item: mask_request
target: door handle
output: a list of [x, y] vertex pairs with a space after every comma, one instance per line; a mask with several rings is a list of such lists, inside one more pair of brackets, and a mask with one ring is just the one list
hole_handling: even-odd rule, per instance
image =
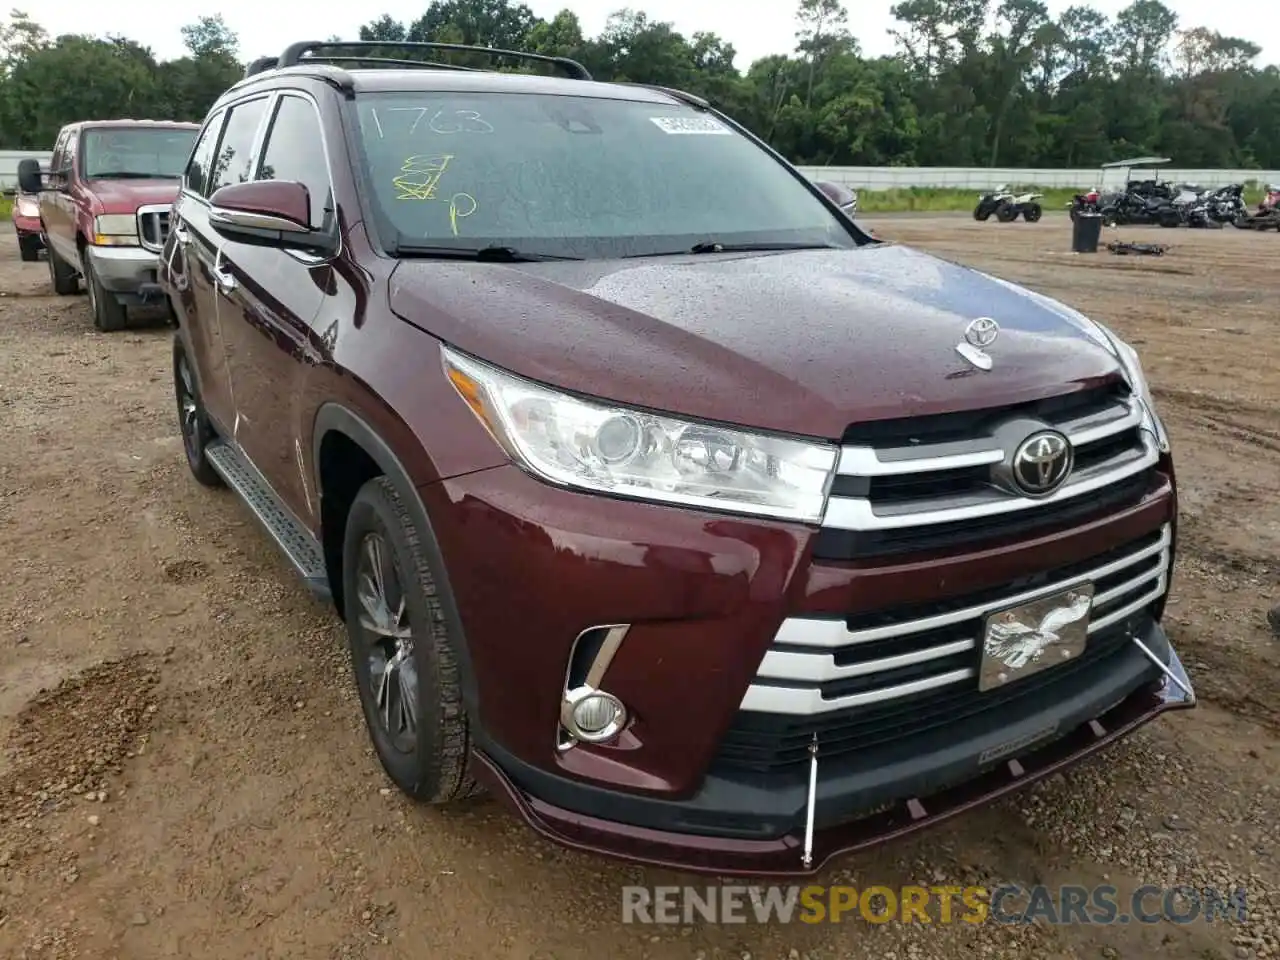
[[234, 291], [238, 286], [238, 282], [235, 277], [228, 272], [226, 267], [222, 262], [218, 262], [215, 266], [213, 272], [214, 278], [221, 293], [228, 295]]

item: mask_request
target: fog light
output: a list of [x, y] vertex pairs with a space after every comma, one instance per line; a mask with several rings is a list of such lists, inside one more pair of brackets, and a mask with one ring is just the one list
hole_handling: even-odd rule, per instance
[[619, 699], [611, 694], [588, 687], [580, 687], [566, 694], [561, 711], [562, 725], [575, 740], [592, 743], [607, 741], [613, 737], [626, 725], [627, 711]]

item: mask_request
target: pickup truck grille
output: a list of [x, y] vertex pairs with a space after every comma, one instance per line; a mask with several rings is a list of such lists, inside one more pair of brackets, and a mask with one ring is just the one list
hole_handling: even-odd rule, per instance
[[[1149, 489], [1160, 454], [1152, 436], [1141, 428], [1143, 413], [1139, 402], [1123, 384], [1117, 383], [1014, 407], [871, 423], [848, 428], [843, 439], [838, 471], [813, 553], [817, 560], [851, 560], [915, 551], [939, 550], [1074, 523], [1100, 511], [1113, 511], [1138, 500]], [[1069, 480], [1054, 494], [1041, 498], [1022, 497], [996, 484], [993, 471], [1009, 456], [995, 435], [1000, 427], [1015, 420], [1026, 422], [1028, 434], [1037, 424], [1063, 432], [1073, 446], [1075, 463]]]
[[166, 205], [147, 205], [139, 208], [137, 212], [138, 234], [141, 246], [146, 249], [158, 253], [162, 251], [169, 232], [169, 215], [170, 207]]
[[[847, 620], [791, 618], [784, 621], [743, 700], [740, 712], [721, 746], [721, 762], [763, 771], [804, 761], [809, 741], [817, 731], [824, 756], [864, 748], [999, 706], [1009, 698], [1052, 683], [1126, 644], [1128, 631], [1166, 593], [1171, 559], [1171, 528], [1167, 524], [1161, 530], [1080, 563], [1031, 575], [999, 587], [920, 606], [861, 613]], [[1003, 688], [983, 693], [977, 685], [983, 618], [990, 612], [1088, 582], [1095, 586], [1087, 646], [1079, 658], [1043, 670]]]

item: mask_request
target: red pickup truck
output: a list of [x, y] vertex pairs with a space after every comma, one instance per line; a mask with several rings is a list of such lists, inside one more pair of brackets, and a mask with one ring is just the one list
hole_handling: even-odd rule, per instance
[[54, 290], [61, 295], [74, 294], [82, 277], [88, 293], [96, 327], [107, 332], [125, 327], [128, 308], [164, 302], [163, 294], [155, 281], [159, 258], [168, 230], [169, 209], [176, 195], [199, 125], [181, 122], [124, 119], [72, 123], [62, 128], [55, 143], [47, 176], [42, 176], [37, 160], [23, 160], [19, 166], [19, 186], [23, 192], [38, 195], [39, 216]]

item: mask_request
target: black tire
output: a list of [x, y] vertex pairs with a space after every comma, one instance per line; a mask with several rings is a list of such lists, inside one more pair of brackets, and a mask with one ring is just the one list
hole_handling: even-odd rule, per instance
[[981, 203], [974, 207], [973, 216], [976, 221], [985, 222], [989, 217], [990, 211], [984, 208], [983, 204]]
[[173, 363], [175, 390], [179, 428], [189, 469], [197, 481], [208, 487], [218, 487], [223, 485], [222, 480], [210, 464], [205, 454], [206, 448], [217, 437], [207, 418], [200, 395], [199, 387], [188, 359], [179, 339], [175, 337], [173, 351]]
[[76, 271], [58, 256], [50, 245], [47, 258], [51, 284], [56, 294], [62, 296], [75, 295], [78, 291], [78, 277]]
[[104, 332], [113, 332], [126, 328], [128, 321], [126, 310], [96, 277], [91, 260], [86, 257], [84, 267], [84, 277], [86, 289], [89, 295], [89, 303], [95, 327]]
[[1003, 202], [996, 207], [995, 214], [998, 221], [1002, 223], [1012, 222], [1017, 216], [1017, 209], [1011, 203]]
[[18, 238], [20, 258], [24, 262], [36, 262], [39, 258], [39, 251], [41, 246], [39, 237], [34, 235], [23, 235]]
[[[481, 793], [469, 770], [470, 737], [469, 720], [462, 697], [460, 670], [453, 643], [458, 631], [446, 618], [417, 530], [393, 485], [383, 476], [367, 481], [356, 496], [348, 514], [343, 545], [343, 588], [345, 615], [354, 675], [370, 738], [385, 772], [401, 791], [418, 801], [441, 805]], [[386, 684], [387, 695], [380, 703], [375, 684], [395, 661], [395, 678]], [[394, 626], [409, 632], [408, 651], [392, 635]], [[413, 734], [406, 733], [404, 703], [412, 704]], [[377, 598], [379, 589], [368, 571], [381, 569], [381, 603]], [[412, 675], [411, 694], [405, 699], [405, 680]]]
[[1042, 217], [1042, 209], [1039, 204], [1033, 203], [1027, 206], [1023, 213], [1024, 221], [1031, 223], [1036, 222]]

